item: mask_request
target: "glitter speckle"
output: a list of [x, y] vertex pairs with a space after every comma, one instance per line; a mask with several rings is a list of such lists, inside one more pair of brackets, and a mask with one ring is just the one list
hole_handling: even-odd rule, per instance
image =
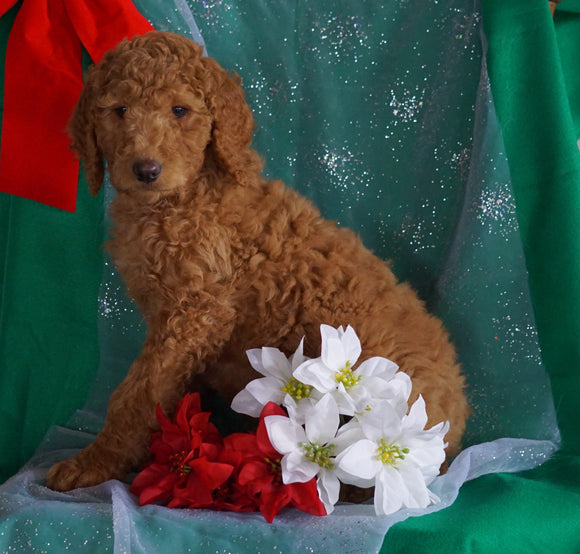
[[405, 88], [402, 82], [397, 82], [398, 90], [391, 90], [389, 105], [392, 109], [392, 113], [396, 120], [405, 123], [411, 122], [416, 123], [418, 115], [423, 105], [423, 97], [425, 93], [425, 89], [421, 89], [417, 84], [412, 90]]
[[[330, 55], [327, 61], [329, 64], [346, 61], [345, 58], [352, 57], [355, 62], [358, 60], [358, 49], [361, 47], [366, 48], [368, 39], [363, 26], [357, 16], [351, 15], [335, 15], [331, 13], [326, 20], [315, 21], [312, 30], [313, 34], [318, 35], [320, 47], [330, 52]], [[318, 47], [313, 47], [313, 52], [318, 52]]]
[[99, 296], [99, 313], [102, 319], [107, 321], [110, 328], [121, 334], [126, 334], [132, 331], [141, 331], [143, 326], [139, 313], [133, 303], [126, 295], [124, 286], [119, 276], [110, 261], [104, 261], [104, 270], [103, 279]]
[[517, 231], [518, 227], [515, 209], [515, 203], [511, 191], [511, 187], [506, 183], [494, 183], [492, 187], [487, 187], [482, 190], [481, 195], [474, 208], [475, 215], [482, 225], [488, 229], [488, 233], [493, 233], [497, 232], [501, 237], [506, 238], [513, 232]]

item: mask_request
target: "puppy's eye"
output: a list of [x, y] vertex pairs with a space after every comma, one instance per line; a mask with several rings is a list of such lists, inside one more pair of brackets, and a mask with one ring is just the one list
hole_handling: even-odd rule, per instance
[[172, 108], [172, 112], [176, 119], [180, 119], [184, 117], [189, 111], [189, 109], [182, 106], [173, 106]]
[[125, 114], [127, 110], [127, 107], [125, 106], [121, 106], [114, 109], [115, 114], [121, 119], [123, 119]]

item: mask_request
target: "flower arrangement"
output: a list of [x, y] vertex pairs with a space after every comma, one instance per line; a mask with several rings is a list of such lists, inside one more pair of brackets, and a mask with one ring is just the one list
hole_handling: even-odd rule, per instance
[[441, 422], [428, 430], [424, 399], [420, 396], [409, 409], [408, 403], [412, 386], [411, 379], [392, 361], [379, 357], [369, 358], [355, 367], [363, 349], [353, 327], [337, 328], [321, 325], [321, 356], [312, 360], [303, 355], [303, 340], [290, 359], [277, 349], [266, 347], [246, 352], [250, 363], [263, 377], [250, 382], [232, 401], [234, 411], [260, 418], [256, 433], [235, 433], [223, 438], [209, 419], [211, 414], [201, 411], [199, 394], [189, 394], [179, 404], [171, 421], [158, 406], [157, 415], [161, 430], [153, 435], [151, 449], [154, 458], [135, 479], [131, 487], [142, 505], [154, 502], [166, 502], [169, 507], [206, 508], [243, 512], [259, 510], [269, 523], [285, 505], [316, 515], [330, 514], [339, 498], [340, 482], [364, 488], [375, 487], [374, 504], [377, 515], [386, 515], [402, 508], [423, 508], [440, 500], [428, 489], [445, 459], [444, 439], [450, 425]]

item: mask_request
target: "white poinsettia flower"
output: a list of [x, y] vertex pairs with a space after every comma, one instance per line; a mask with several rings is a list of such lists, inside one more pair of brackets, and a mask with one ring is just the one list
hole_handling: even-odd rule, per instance
[[372, 411], [380, 408], [383, 402], [389, 402], [401, 418], [408, 410], [408, 402], [412, 389], [412, 382], [409, 376], [405, 373], [398, 371], [389, 381], [382, 379], [380, 383], [370, 381], [364, 382], [365, 389], [371, 396], [366, 403], [362, 403], [358, 406], [358, 410], [353, 413], [357, 421], [366, 416]]
[[247, 414], [253, 417], [259, 417], [263, 407], [270, 401], [280, 405], [284, 405], [297, 414], [302, 414], [318, 395], [314, 395], [310, 398], [313, 388], [300, 382], [294, 378], [293, 373], [298, 366], [308, 360], [303, 353], [303, 339], [294, 354], [288, 359], [279, 349], [270, 347], [248, 350], [246, 354], [252, 367], [265, 377], [253, 380], [241, 391], [234, 398], [231, 405], [232, 409], [239, 413]]
[[357, 431], [360, 437], [338, 454], [335, 461], [340, 478], [343, 482], [366, 488], [375, 485], [374, 505], [377, 515], [387, 515], [404, 507], [411, 508], [423, 508], [440, 500], [427, 487], [438, 474], [441, 465], [445, 459], [445, 449], [444, 437], [449, 428], [448, 423], [441, 423], [425, 431], [427, 420], [424, 399], [420, 396], [406, 415], [400, 416], [389, 402], [385, 402], [355, 424], [349, 431], [355, 440]]
[[335, 471], [335, 456], [338, 450], [334, 442], [340, 422], [338, 408], [332, 395], [325, 395], [312, 406], [304, 427], [290, 417], [278, 416], [269, 416], [264, 419], [269, 438], [273, 447], [282, 455], [281, 464], [283, 483], [307, 482], [316, 476], [319, 496], [328, 514], [332, 512], [339, 496], [340, 483]]
[[321, 357], [302, 364], [296, 369], [295, 377], [301, 380], [303, 376], [309, 379], [307, 383], [323, 393], [330, 392], [336, 388], [337, 384], [336, 374], [344, 374], [345, 378], [348, 378], [349, 373], [361, 354], [362, 350], [360, 342], [353, 328], [349, 325], [345, 331], [342, 327], [336, 329], [323, 323], [320, 327], [321, 337]]
[[406, 403], [410, 393], [410, 381], [406, 382], [404, 377], [396, 377], [398, 368], [397, 364], [385, 358], [374, 357], [362, 362], [358, 368], [354, 368], [362, 351], [360, 342], [353, 328], [349, 325], [344, 331], [342, 327], [335, 329], [327, 325], [321, 325], [321, 357], [306, 361], [297, 367], [293, 374], [295, 378], [323, 394], [329, 393], [333, 395], [342, 414], [351, 416], [369, 409], [375, 399], [391, 399], [398, 404], [402, 402]]

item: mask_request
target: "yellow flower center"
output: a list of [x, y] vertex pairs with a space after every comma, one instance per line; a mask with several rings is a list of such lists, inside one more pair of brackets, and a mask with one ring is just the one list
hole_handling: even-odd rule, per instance
[[280, 469], [280, 464], [281, 460], [280, 458], [270, 459], [269, 457], [265, 457], [264, 460], [273, 470], [277, 470]]
[[384, 464], [388, 464], [395, 467], [399, 460], [403, 460], [410, 451], [408, 448], [401, 448], [396, 445], [389, 444], [383, 439], [381, 439], [378, 444], [377, 453], [377, 459]]
[[282, 485], [282, 479], [281, 458], [274, 458], [264, 457], [263, 460], [266, 464], [268, 464], [274, 477], [275, 482]]
[[334, 454], [335, 446], [334, 444], [330, 444], [323, 446], [315, 443], [303, 442], [300, 445], [306, 458], [307, 459], [319, 465], [320, 467], [328, 469], [334, 469], [334, 462], [330, 459]]
[[309, 397], [312, 391], [313, 387], [305, 384], [292, 377], [290, 381], [289, 381], [283, 386], [281, 390], [289, 395], [296, 401]]
[[185, 463], [184, 461], [187, 455], [187, 452], [181, 451], [170, 456], [169, 460], [171, 464], [170, 467], [170, 471], [178, 474], [181, 476], [191, 473], [192, 467]]
[[360, 380], [360, 376], [355, 376], [351, 368], [351, 362], [347, 360], [345, 367], [339, 371], [335, 373], [335, 378], [338, 383], [342, 383], [345, 389], [347, 390], [358, 383]]

